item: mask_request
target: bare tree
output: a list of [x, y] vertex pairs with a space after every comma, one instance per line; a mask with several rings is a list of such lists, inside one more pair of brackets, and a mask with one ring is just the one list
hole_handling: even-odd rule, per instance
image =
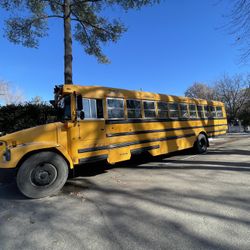
[[245, 63], [249, 60], [250, 56], [250, 0], [232, 0], [230, 3], [232, 4], [232, 8], [230, 14], [226, 16], [229, 17], [230, 21], [229, 22], [226, 26], [226, 28], [229, 32], [234, 38], [236, 44], [238, 44], [240, 49], [241, 55], [241, 61]]
[[233, 120], [239, 117], [239, 115], [243, 110], [247, 110], [249, 109], [248, 105], [250, 104], [249, 99], [250, 101], [250, 75], [245, 76], [243, 75], [235, 75], [231, 77], [225, 74], [222, 78], [216, 81], [215, 82], [212, 87], [202, 83], [195, 83], [185, 91], [185, 96], [193, 98], [199, 98], [209, 100], [218, 100], [224, 102], [226, 107], [228, 119]]
[[226, 109], [227, 109], [228, 119], [233, 119], [238, 118], [239, 113], [242, 109], [246, 102], [249, 97], [249, 93], [248, 89], [250, 85], [250, 78], [249, 76], [245, 77], [242, 75], [235, 75], [232, 77], [227, 76], [229, 75], [224, 75], [220, 80], [216, 81], [215, 86], [215, 90], [220, 100], [225, 103]]
[[31, 99], [31, 103], [35, 105], [43, 104], [44, 103], [42, 97], [38, 96], [35, 96], [35, 97]]
[[196, 98], [210, 100], [215, 100], [216, 98], [216, 94], [213, 88], [209, 86], [208, 85], [203, 83], [195, 82], [193, 85], [188, 88], [185, 92], [185, 96], [192, 98]]
[[7, 105], [10, 104], [19, 104], [23, 102], [24, 102], [24, 96], [20, 89], [12, 87], [8, 82], [1, 80], [0, 81], [0, 101]]

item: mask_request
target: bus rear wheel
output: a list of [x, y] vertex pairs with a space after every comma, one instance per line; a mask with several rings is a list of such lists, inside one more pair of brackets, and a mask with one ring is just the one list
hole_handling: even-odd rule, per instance
[[18, 171], [17, 176], [17, 185], [22, 194], [30, 198], [41, 198], [53, 195], [59, 192], [67, 180], [68, 176], [68, 166], [66, 162], [63, 157], [53, 152], [45, 151], [47, 152], [40, 152], [32, 155], [23, 162]]
[[194, 146], [194, 148], [196, 152], [196, 153], [201, 154], [206, 152], [207, 151], [208, 143], [206, 136], [203, 134], [199, 134], [199, 135]]

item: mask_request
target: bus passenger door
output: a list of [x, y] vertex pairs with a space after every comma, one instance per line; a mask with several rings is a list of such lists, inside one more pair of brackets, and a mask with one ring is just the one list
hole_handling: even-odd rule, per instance
[[82, 98], [84, 117], [80, 117], [81, 115], [78, 110], [78, 127], [79, 131], [78, 144], [77, 149], [78, 147], [78, 155], [79, 163], [91, 162], [101, 160], [107, 159], [106, 138], [105, 124], [104, 115], [104, 105], [102, 99], [96, 99]]

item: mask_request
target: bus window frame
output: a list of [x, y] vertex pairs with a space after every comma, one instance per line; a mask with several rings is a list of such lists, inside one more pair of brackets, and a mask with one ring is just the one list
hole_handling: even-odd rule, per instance
[[[212, 105], [209, 105], [210, 117], [208, 118], [212, 119], [216, 119], [217, 117], [217, 115], [216, 106]], [[214, 108], [213, 112], [212, 110], [211, 107], [212, 108]], [[212, 115], [215, 114], [214, 116]]]
[[[126, 110], [125, 115], [126, 119], [130, 120], [137, 119], [143, 119], [143, 114], [144, 114], [143, 110], [145, 109], [142, 108], [143, 104], [142, 105], [142, 100], [138, 99], [134, 99], [126, 98], [128, 99], [124, 99], [125, 101], [124, 106], [125, 112]], [[137, 110], [135, 109], [134, 109], [128, 108], [127, 103], [127, 101], [139, 101], [140, 103], [140, 107], [141, 117], [139, 118], [132, 118], [128, 117], [128, 111], [129, 109], [132, 110]], [[126, 104], [126, 108], [125, 106]]]
[[[106, 111], [107, 119], [110, 120], [125, 120], [127, 119], [127, 115], [125, 111], [126, 111], [125, 106], [125, 98], [122, 98], [118, 97], [120, 98], [112, 97], [106, 97]], [[111, 99], [122, 100], [123, 102], [123, 117], [121, 118], [110, 118], [108, 114], [108, 110], [110, 109], [108, 105], [108, 100]], [[116, 108], [111, 108], [114, 109]]]
[[[189, 103], [182, 102], [178, 103], [179, 105], [179, 111], [180, 119], [186, 119], [184, 120], [189, 119], [190, 119], [189, 107]], [[181, 105], [186, 105], [187, 109], [186, 108], [187, 114], [189, 116], [186, 117], [182, 116], [182, 112]]]
[[[169, 119], [174, 120], [179, 120], [181, 118], [180, 115], [180, 111], [179, 102], [167, 102], [168, 104], [168, 111]], [[170, 114], [171, 111], [177, 111], [178, 113], [178, 117], [171, 117]], [[177, 110], [170, 109], [169, 106], [171, 104], [176, 104], [177, 106]]]
[[[223, 107], [221, 106], [215, 106], [216, 110], [216, 118], [224, 118], [223, 109]], [[221, 108], [221, 112], [220, 110], [221, 113], [221, 116], [218, 116], [218, 113], [217, 108]]]
[[[210, 105], [206, 104], [207, 105], [203, 105], [204, 113], [204, 118], [207, 119], [211, 118]], [[208, 109], [205, 108], [206, 106], [207, 108]]]
[[[142, 100], [143, 114], [143, 119], [156, 119], [157, 117], [156, 102], [155, 100]], [[145, 110], [150, 111], [154, 110], [155, 114], [155, 116], [153, 117], [145, 117], [145, 113], [144, 102], [149, 102], [154, 103], [154, 109], [147, 109]]]
[[[101, 100], [102, 102], [103, 114], [103, 118], [86, 118], [86, 117], [82, 120], [81, 118], [80, 120], [79, 114], [81, 111], [77, 111], [77, 121], [81, 121], [88, 120], [86, 121], [97, 120], [105, 120], [104, 105], [104, 100], [101, 98], [90, 98], [82, 96], [82, 100], [85, 99], [91, 100], [95, 100], [96, 108], [97, 115], [98, 117], [97, 106], [97, 100]], [[77, 101], [76, 103], [76, 108], [77, 106]], [[81, 110], [83, 111], [85, 110]], [[91, 107], [90, 108], [91, 110]]]
[[[168, 102], [167, 101], [159, 100], [158, 100], [156, 101], [157, 105], [157, 118], [160, 119], [169, 119], [170, 118], [169, 115], [169, 109]], [[158, 104], [160, 103], [165, 103], [167, 105], [167, 109], [160, 109]], [[159, 112], [161, 112], [162, 111], [167, 113], [167, 117], [161, 117], [159, 116]]]
[[[198, 119], [199, 118], [198, 113], [198, 111], [196, 103], [188, 103], [189, 117], [189, 119]], [[194, 112], [195, 111], [196, 115], [197, 116], [193, 117], [191, 116], [191, 112]], [[194, 106], [195, 110], [193, 110], [190, 109], [190, 106]]]
[[[207, 117], [205, 115], [204, 104], [196, 104], [197, 111], [198, 119], [204, 119]], [[201, 107], [202, 116], [200, 118], [199, 114], [199, 110], [198, 107]]]

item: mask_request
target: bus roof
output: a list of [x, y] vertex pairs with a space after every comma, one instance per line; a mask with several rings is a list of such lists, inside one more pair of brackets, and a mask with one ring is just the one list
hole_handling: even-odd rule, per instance
[[207, 105], [205, 104], [212, 105], [218, 105], [220, 106], [225, 105], [221, 102], [217, 101], [209, 101], [202, 99], [198, 99], [186, 97], [170, 95], [154, 93], [153, 92], [137, 91], [122, 89], [114, 88], [112, 87], [94, 86], [68, 85], [62, 85], [62, 93], [64, 94], [69, 93], [73, 93], [75, 92], [80, 94], [87, 98], [100, 98], [100, 99], [109, 97], [122, 98], [150, 100], [174, 102], [182, 102], [200, 104]]

